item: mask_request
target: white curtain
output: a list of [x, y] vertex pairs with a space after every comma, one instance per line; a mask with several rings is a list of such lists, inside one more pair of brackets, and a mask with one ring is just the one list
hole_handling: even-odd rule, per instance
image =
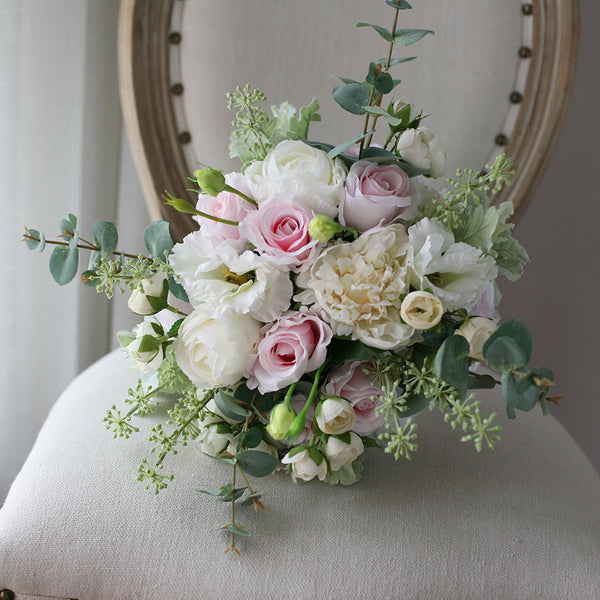
[[[140, 232], [148, 220], [123, 132], [118, 95], [116, 42], [119, 0], [0, 0], [0, 195], [2, 211], [0, 242], [1, 304], [0, 353], [0, 503], [27, 454], [50, 407], [71, 378], [113, 346], [115, 323], [121, 328], [128, 325], [122, 300], [114, 305], [76, 281], [62, 288], [55, 284], [48, 271], [49, 247], [42, 256], [28, 250], [19, 241], [25, 225], [44, 231], [48, 239], [57, 239], [59, 221], [70, 212], [80, 217], [80, 231], [84, 238], [97, 218], [118, 223], [125, 251], [140, 251]], [[80, 266], [87, 265], [87, 257], [82, 253]]]

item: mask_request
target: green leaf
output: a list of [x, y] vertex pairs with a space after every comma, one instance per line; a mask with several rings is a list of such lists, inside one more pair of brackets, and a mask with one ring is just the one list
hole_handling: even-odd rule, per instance
[[484, 352], [484, 356], [489, 366], [499, 372], [505, 372], [522, 367], [528, 363], [524, 353], [520, 346], [510, 337], [505, 336], [495, 338], [491, 344], [489, 344]]
[[531, 336], [524, 322], [518, 319], [509, 319], [502, 323], [498, 328], [486, 342], [482, 348], [484, 359], [494, 368], [488, 360], [488, 353], [495, 341], [503, 337], [510, 338], [520, 350], [522, 354], [521, 364], [515, 364], [516, 367], [525, 366], [531, 359], [533, 345]]
[[429, 406], [431, 402], [431, 398], [428, 397], [423, 394], [418, 394], [412, 396], [403, 407], [407, 410], [402, 410], [401, 413], [402, 418], [406, 418], [414, 415], [420, 412]]
[[348, 340], [334, 337], [329, 346], [328, 355], [332, 357], [331, 367], [338, 367], [346, 362], [356, 360], [365, 361], [369, 361], [373, 359], [373, 355], [378, 352], [378, 350], [370, 348], [359, 341]]
[[36, 240], [24, 239], [27, 249], [32, 250], [36, 250], [41, 253], [45, 249], [46, 243], [46, 239], [43, 233], [35, 229], [27, 229], [27, 234], [38, 239]]
[[457, 335], [452, 335], [446, 339], [439, 349], [434, 360], [434, 370], [436, 374], [448, 384], [459, 389], [466, 389], [469, 379], [469, 362], [468, 357], [470, 349], [469, 343], [463, 336]]
[[267, 453], [255, 450], [247, 450], [237, 453], [236, 458], [237, 464], [242, 468], [245, 473], [253, 477], [263, 477], [272, 473], [280, 464], [279, 460], [272, 455]]
[[392, 91], [396, 84], [391, 75], [387, 74], [389, 73], [381, 72], [377, 77], [375, 81], [375, 88], [379, 93], [383, 94], [387, 94]]
[[400, 29], [395, 31], [393, 41], [397, 44], [402, 46], [406, 46], [411, 45], [415, 43], [420, 40], [427, 35], [430, 34], [434, 35], [434, 32], [431, 30], [419, 29]]
[[146, 248], [152, 257], [164, 257], [165, 252], [170, 253], [174, 245], [173, 241], [170, 234], [169, 225], [168, 221], [157, 221], [147, 226], [143, 235]]
[[147, 352], [153, 352], [157, 350], [161, 345], [160, 341], [156, 338], [146, 333], [141, 339], [140, 346], [139, 344], [138, 352], [142, 353]]
[[386, 4], [387, 4], [393, 8], [400, 10], [412, 9], [412, 6], [405, 0], [386, 0]]
[[392, 126], [397, 126], [402, 124], [402, 119], [396, 117], [392, 115], [382, 108], [378, 106], [364, 106], [365, 113], [366, 112], [384, 117], [387, 122]]
[[167, 338], [177, 337], [179, 329], [184, 320], [185, 319], [181, 318], [174, 323], [169, 330], [167, 334]]
[[358, 137], [337, 146], [328, 152], [328, 158], [332, 159], [339, 155], [343, 153], [354, 145], [359, 141], [367, 137], [375, 132], [375, 129], [373, 129], [368, 132], [359, 136]]
[[67, 219], [62, 219], [60, 223], [60, 229], [62, 233], [68, 239], [72, 238], [75, 234], [77, 225], [77, 217], [69, 212]]
[[345, 84], [357, 84], [362, 85], [361, 82], [358, 81], [350, 78], [347, 78], [339, 76], [335, 76], [338, 80]]
[[464, 212], [464, 218], [461, 219], [458, 227], [453, 230], [456, 242], [463, 242], [487, 252], [492, 248], [492, 237], [498, 224], [498, 212], [496, 207], [485, 208], [479, 204], [475, 206], [468, 206]]
[[308, 105], [300, 108], [300, 119], [298, 119], [294, 116], [290, 118], [289, 124], [291, 133], [298, 137], [303, 138], [307, 136], [310, 122], [317, 122], [321, 120], [321, 116], [318, 114], [319, 104], [316, 98], [313, 98], [312, 102]]
[[524, 411], [530, 411], [536, 405], [538, 398], [538, 389], [531, 381], [529, 386], [520, 386], [522, 378], [511, 372], [505, 372], [502, 376], [502, 389], [504, 398], [507, 404], [507, 416], [512, 419], [516, 418], [515, 408]]
[[230, 420], [240, 422], [245, 421], [246, 418], [251, 415], [251, 411], [248, 410], [240, 406], [240, 405], [233, 401], [232, 397], [220, 390], [214, 397], [217, 407], [222, 414]]
[[363, 106], [369, 104], [369, 95], [361, 83], [349, 83], [338, 86], [333, 89], [333, 98], [343, 109], [353, 114], [360, 115], [365, 113]]
[[516, 281], [522, 276], [525, 264], [529, 262], [529, 257], [525, 249], [509, 234], [506, 236], [502, 237], [494, 242], [492, 249], [499, 270], [499, 274], [504, 276], [511, 281]]
[[196, 490], [202, 493], [214, 496], [224, 496], [229, 495], [233, 492], [234, 488], [233, 484], [229, 483], [229, 484], [223, 486], [219, 488], [213, 489], [202, 489]]
[[79, 249], [75, 246], [56, 246], [51, 254], [49, 264], [51, 274], [55, 281], [60, 285], [65, 285], [71, 281], [77, 273], [79, 254]]
[[554, 375], [553, 371], [547, 368], [543, 367], [539, 367], [531, 369], [531, 375], [543, 379], [547, 379], [554, 382]]
[[241, 536], [250, 536], [251, 534], [244, 528], [238, 525], [234, 525], [230, 524], [220, 528], [220, 529], [224, 529]]
[[389, 30], [384, 27], [369, 23], [361, 22], [356, 25], [357, 28], [364, 27], [371, 27], [378, 32], [381, 37], [387, 42], [391, 42], [393, 38], [392, 34]]
[[117, 332], [117, 338], [121, 347], [125, 347], [129, 345], [132, 341], [136, 339], [136, 335], [130, 331], [124, 331], [122, 330]]
[[491, 389], [495, 387], [496, 383], [492, 377], [488, 375], [480, 374], [474, 375], [472, 374], [469, 379], [467, 386], [468, 389]]
[[224, 502], [231, 502], [235, 499], [236, 500], [243, 496], [247, 488], [243, 487], [241, 488], [237, 488], [231, 492], [227, 495], [217, 497], [217, 500]]
[[118, 242], [118, 234], [116, 226], [112, 222], [96, 221], [93, 226], [93, 232], [95, 243], [100, 249], [100, 255], [105, 258], [109, 258], [116, 249]]
[[184, 302], [189, 302], [189, 299], [183, 287], [172, 278], [169, 278], [168, 283], [170, 292], [178, 299]]
[[[416, 59], [418, 57], [407, 57], [403, 58], [392, 58], [390, 61], [390, 67], [399, 64], [411, 61]], [[382, 58], [377, 61], [377, 63], [382, 65], [383, 69], [387, 67], [387, 58]]]

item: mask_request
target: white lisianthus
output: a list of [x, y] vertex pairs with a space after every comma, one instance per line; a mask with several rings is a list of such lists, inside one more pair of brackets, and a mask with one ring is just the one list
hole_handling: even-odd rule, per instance
[[353, 432], [350, 432], [350, 443], [348, 444], [338, 438], [331, 436], [327, 439], [326, 451], [332, 471], [337, 471], [345, 465], [350, 464], [360, 456], [364, 451], [364, 445], [360, 436]]
[[315, 411], [315, 419], [320, 429], [325, 433], [331, 435], [341, 434], [351, 430], [354, 424], [355, 418], [354, 410], [350, 402], [342, 398], [325, 398], [317, 407]]
[[254, 197], [259, 203], [273, 195], [282, 193], [294, 196], [306, 203], [316, 214], [324, 214], [333, 218], [337, 216], [340, 192], [346, 176], [346, 168], [340, 159], [330, 159], [325, 152], [299, 141], [284, 140], [269, 152], [263, 161], [256, 161], [247, 168], [244, 174], [248, 186]]
[[327, 474], [327, 462], [323, 459], [321, 463], [317, 464], [311, 457], [308, 450], [303, 450], [291, 456], [289, 452], [280, 461], [284, 464], [290, 464], [292, 468], [292, 472], [295, 477], [306, 481], [310, 481], [316, 476], [320, 480], [324, 480]]
[[229, 244], [225, 242], [214, 246], [208, 238], [198, 230], [185, 237], [182, 243], [175, 246], [169, 259], [175, 271], [177, 280], [184, 288], [193, 307], [221, 314], [228, 312], [247, 314], [263, 322], [272, 321], [288, 309], [293, 291], [293, 287], [287, 269], [273, 263], [269, 259], [247, 250], [240, 254]]
[[142, 345], [144, 342], [144, 337], [149, 336], [153, 338], [157, 338], [157, 333], [152, 325], [161, 327], [159, 321], [154, 317], [145, 317], [143, 321], [134, 328], [135, 339], [123, 348], [130, 358], [136, 363], [136, 367], [145, 373], [149, 373], [159, 368], [164, 359], [164, 352], [161, 344], [151, 350], [144, 350]]
[[469, 355], [474, 358], [484, 361], [483, 352], [483, 346], [492, 334], [496, 331], [497, 327], [495, 323], [491, 320], [483, 317], [474, 317], [469, 319], [455, 331], [455, 334], [465, 337], [469, 343], [470, 347]]
[[407, 129], [399, 137], [396, 147], [397, 153], [408, 163], [420, 169], [426, 170], [434, 178], [440, 177], [445, 173], [446, 159], [445, 152], [440, 142], [428, 128], [422, 127], [415, 129]]
[[162, 295], [164, 282], [166, 278], [165, 274], [161, 272], [157, 272], [149, 279], [142, 280], [142, 289], [136, 288], [131, 294], [127, 303], [130, 310], [136, 314], [141, 315], [151, 315], [157, 312], [148, 301], [147, 296], [159, 297]]
[[208, 312], [196, 308], [181, 324], [178, 338], [174, 343], [175, 356], [178, 364], [182, 370], [199, 389], [208, 389], [235, 384], [243, 375], [246, 361], [249, 354], [259, 337], [260, 323], [250, 316], [226, 313], [221, 315]]
[[296, 284], [305, 290], [294, 298], [306, 304], [315, 303], [329, 322], [335, 335], [340, 336], [350, 335], [369, 346], [382, 349], [391, 349], [408, 344], [415, 332], [414, 328], [401, 322], [400, 316], [401, 296], [409, 291], [409, 275], [408, 262], [410, 248], [406, 231], [402, 225], [396, 224], [370, 230], [351, 243], [337, 243], [325, 249], [319, 256], [310, 270], [299, 274]]
[[498, 276], [498, 270], [492, 257], [484, 255], [481, 250], [463, 242], [455, 243], [453, 234], [445, 229], [440, 223], [425, 218], [409, 228], [408, 235], [412, 249], [411, 274], [411, 284], [418, 289], [431, 288], [447, 310], [464, 308], [468, 311], [481, 297], [486, 287]]
[[442, 302], [434, 295], [425, 291], [413, 291], [406, 296], [402, 302], [401, 309], [401, 317], [407, 324], [419, 330], [425, 330], [430, 329], [439, 323], [443, 315], [444, 311]]

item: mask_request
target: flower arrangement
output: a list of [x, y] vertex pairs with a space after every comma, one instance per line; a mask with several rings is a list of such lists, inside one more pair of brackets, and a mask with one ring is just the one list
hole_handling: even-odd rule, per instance
[[[129, 308], [144, 318], [134, 331], [119, 333], [120, 344], [143, 375], [128, 393], [126, 413], [114, 405], [107, 410], [106, 428], [125, 439], [140, 430], [133, 419], [154, 412], [167, 393], [176, 397], [165, 423], [152, 426], [149, 439], [156, 459], [140, 463], [137, 478], [158, 493], [173, 477], [162, 472], [164, 457], [193, 440], [205, 454], [230, 466], [233, 479], [220, 488], [201, 491], [232, 504], [232, 520], [223, 527], [232, 535], [229, 548], [237, 552], [236, 536], [250, 535], [235, 515], [236, 502], [262, 509], [261, 496], [249, 480], [283, 469], [296, 481], [318, 479], [331, 484], [352, 484], [361, 477], [365, 447], [378, 446], [398, 459], [417, 450], [417, 412], [438, 407], [451, 427], [462, 430], [462, 441], [492, 448], [501, 436], [493, 414], [484, 417], [471, 390], [501, 385], [509, 417], [540, 404], [546, 414], [553, 374], [546, 368], [528, 368], [533, 342], [523, 322], [512, 319], [498, 325], [495, 282], [500, 275], [516, 281], [521, 274], [528, 255], [511, 234], [512, 204], [491, 205], [489, 196], [508, 183], [513, 173], [509, 159], [501, 155], [482, 172], [460, 171], [444, 195], [427, 183], [445, 173], [445, 153], [437, 137], [423, 125], [423, 113], [401, 99], [382, 100], [400, 83], [389, 74], [392, 66], [412, 58], [392, 58], [393, 47], [414, 44], [432, 31], [397, 28], [399, 13], [412, 7], [404, 0], [386, 0], [395, 13], [392, 30], [364, 22], [357, 26], [373, 28], [390, 45], [387, 58], [370, 62], [364, 81], [342, 78], [332, 97], [342, 108], [364, 119], [362, 134], [336, 147], [308, 139], [309, 124], [320, 120], [316, 99], [298, 111], [286, 102], [266, 113], [263, 93], [247, 85], [228, 95], [230, 108], [237, 112], [229, 150], [243, 162], [242, 171], [226, 174], [209, 166], [196, 171], [191, 179], [198, 188], [197, 205], [166, 193], [165, 203], [194, 216], [200, 227], [174, 245], [166, 221], [152, 223], [143, 234], [148, 256], [134, 256], [117, 251], [118, 235], [113, 223], [95, 222], [92, 243], [80, 237], [73, 214], [61, 222], [61, 239], [48, 241], [39, 230], [26, 229], [26, 247], [40, 251], [51, 243], [50, 272], [60, 285], [70, 282], [78, 271], [80, 248], [91, 251], [90, 263], [81, 280], [111, 298], [115, 288], [130, 291]], [[372, 142], [379, 123], [385, 123], [386, 133], [382, 146]]]

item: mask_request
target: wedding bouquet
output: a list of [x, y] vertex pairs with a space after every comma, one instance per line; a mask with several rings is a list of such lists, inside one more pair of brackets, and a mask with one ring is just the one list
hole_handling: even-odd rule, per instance
[[[118, 235], [113, 223], [95, 222], [92, 242], [81, 239], [73, 214], [61, 222], [62, 240], [47, 241], [40, 231], [27, 229], [26, 246], [40, 251], [51, 242], [50, 271], [60, 285], [72, 280], [78, 271], [79, 249], [91, 250], [90, 263], [81, 280], [111, 297], [115, 287], [130, 290], [129, 308], [144, 318], [134, 331], [119, 333], [120, 343], [143, 375], [127, 397], [128, 411], [111, 406], [104, 421], [115, 436], [128, 437], [139, 430], [134, 418], [150, 414], [170, 395], [169, 418], [151, 428], [149, 440], [157, 459], [140, 463], [137, 477], [158, 493], [173, 476], [162, 473], [163, 458], [193, 440], [204, 454], [231, 466], [232, 482], [204, 492], [231, 503], [233, 518], [225, 527], [231, 534], [231, 549], [236, 551], [235, 536], [249, 533], [235, 518], [235, 502], [264, 507], [248, 477], [262, 477], [282, 468], [296, 480], [320, 479], [330, 484], [352, 484], [361, 476], [365, 446], [378, 446], [398, 459], [416, 450], [417, 412], [437, 406], [451, 426], [462, 431], [462, 441], [492, 447], [500, 438], [493, 414], [484, 417], [471, 390], [501, 385], [509, 417], [540, 404], [545, 413], [553, 374], [546, 368], [528, 368], [533, 342], [523, 322], [513, 319], [498, 325], [496, 280], [500, 276], [518, 280], [528, 256], [511, 235], [512, 204], [490, 205], [489, 196], [511, 181], [511, 162], [502, 154], [482, 172], [460, 170], [444, 194], [428, 183], [444, 174], [445, 151], [414, 105], [397, 98], [383, 101], [399, 84], [389, 73], [391, 66], [411, 59], [392, 59], [393, 45], [411, 45], [432, 31], [397, 28], [398, 13], [411, 7], [405, 0], [387, 0], [395, 14], [392, 30], [363, 22], [390, 44], [387, 58], [371, 61], [363, 81], [342, 78], [332, 97], [344, 109], [364, 119], [363, 133], [339, 147], [309, 140], [309, 123], [320, 120], [316, 99], [298, 111], [287, 102], [264, 112], [265, 95], [247, 85], [229, 94], [229, 107], [237, 112], [229, 150], [244, 164], [240, 172], [224, 173], [211, 167], [199, 169], [191, 178], [199, 192], [196, 206], [166, 193], [166, 203], [195, 217], [200, 227], [174, 245], [166, 222], [152, 223], [143, 234], [148, 256], [130, 256], [117, 250]], [[387, 128], [381, 144], [373, 143], [377, 123]]]

